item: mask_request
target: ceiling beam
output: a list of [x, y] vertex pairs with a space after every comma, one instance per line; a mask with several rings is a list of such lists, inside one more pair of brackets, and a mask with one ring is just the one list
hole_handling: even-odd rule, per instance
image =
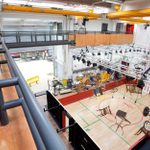
[[[90, 6], [94, 4], [92, 3], [96, 3], [98, 4], [95, 4], [95, 6], [106, 7], [107, 8], [111, 8], [112, 4], [104, 2], [101, 0], [49, 0], [51, 1], [47, 0], [45, 1], [50, 2], [57, 2], [66, 3], [67, 5], [74, 4], [72, 5], [76, 4], [81, 5], [79, 4], [84, 5], [89, 5]], [[39, 0], [35, 0], [37, 1]], [[100, 2], [98, 3], [96, 2]]]
[[112, 19], [126, 18], [131, 17], [141, 17], [150, 16], [150, 8], [147, 8], [145, 9], [131, 10], [127, 11], [123, 11], [111, 13], [107, 14], [107, 18]]
[[67, 10], [53, 9], [47, 8], [31, 7], [27, 6], [11, 5], [3, 5], [3, 11], [9, 11], [24, 12], [30, 12], [39, 13], [54, 14], [62, 15], [71, 16], [77, 16], [88, 17], [97, 18], [101, 18], [101, 14], [97, 14], [86, 12], [73, 11]]
[[133, 18], [120, 18], [119, 20], [131, 22], [138, 23], [144, 23], [149, 24], [150, 22], [150, 20], [139, 19]]
[[[53, 14], [69, 16], [77, 16], [84, 17], [92, 19], [97, 19], [102, 17], [102, 15], [100, 14], [98, 14], [86, 12], [73, 11], [67, 10], [53, 9], [47, 8], [31, 7], [27, 6], [9, 5], [3, 5], [3, 10], [6, 11], [24, 12], [31, 12], [38, 13]], [[141, 23], [150, 23], [150, 21], [141, 19], [131, 18], [132, 17], [150, 16], [150, 8], [146, 9], [134, 10], [128, 11], [124, 11], [112, 13], [109, 13], [106, 15], [108, 19], [118, 19], [126, 21]]]

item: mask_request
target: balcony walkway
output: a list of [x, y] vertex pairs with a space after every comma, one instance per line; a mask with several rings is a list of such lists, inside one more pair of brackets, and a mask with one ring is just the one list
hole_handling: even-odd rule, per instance
[[23, 31], [18, 32], [8, 31], [4, 31], [6, 32], [2, 32], [2, 34], [4, 38], [6, 44], [8, 48], [21, 48], [32, 47], [45, 46], [62, 45], [74, 45], [75, 43], [74, 39], [69, 39], [69, 34], [68, 32], [64, 32], [58, 33], [60, 32], [31, 32], [27, 31], [23, 32]]
[[[36, 148], [36, 147], [29, 128], [21, 106], [20, 106], [7, 110], [8, 114], [9, 122], [9, 124], [5, 126], [0, 126], [0, 149], [3, 150], [35, 150]], [[11, 87], [3, 88], [2, 89], [3, 96], [5, 101], [7, 101], [18, 98], [16, 90], [14, 86]], [[7, 65], [2, 65], [1, 68], [0, 75], [0, 79], [6, 79], [11, 77]], [[0, 60], [4, 60], [5, 59], [4, 56], [0, 55]]]

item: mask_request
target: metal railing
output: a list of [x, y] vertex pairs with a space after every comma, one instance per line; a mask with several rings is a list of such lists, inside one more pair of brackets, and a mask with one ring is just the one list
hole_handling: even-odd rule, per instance
[[41, 46], [61, 45], [72, 44], [74, 44], [74, 40], [72, 39], [71, 41], [69, 38], [69, 32], [65, 31], [60, 32], [56, 32], [40, 31], [16, 31], [18, 32], [12, 31], [2, 31], [1, 33], [4, 38], [6, 44], [9, 48], [24, 47]]
[[[14, 107], [21, 106], [22, 106], [24, 113], [31, 131], [34, 140], [36, 145], [37, 149], [42, 150], [46, 149], [47, 150], [64, 150], [66, 149], [63, 143], [50, 123], [44, 114], [44, 113], [36, 101], [35, 97], [30, 90], [24, 78], [13, 59], [12, 58], [2, 38], [2, 49], [0, 49], [0, 53], [4, 53], [6, 59], [5, 63], [8, 65], [12, 78], [7, 79], [3, 80], [0, 80], [0, 116], [1, 116], [0, 120], [2, 125], [5, 125], [9, 123], [9, 121], [6, 110]], [[19, 99], [15, 100], [12, 100], [8, 102], [4, 102], [3, 97], [2, 88], [4, 87], [8, 87], [11, 86], [16, 86], [16, 88], [18, 95]]]
[[66, 45], [71, 44], [69, 45], [74, 45], [76, 40], [76, 35], [79, 34], [127, 34], [124, 32], [104, 31], [103, 32], [101, 31], [68, 31], [65, 30], [61, 31], [1, 31], [1, 33], [4, 38], [6, 44], [8, 48], [28, 47], [44, 46], [59, 45]]
[[41, 42], [58, 41], [69, 41], [69, 35], [71, 34], [75, 35], [76, 34], [89, 34], [87, 33], [92, 34], [126, 34], [125, 32], [121, 32], [107, 31], [102, 31], [104, 32], [100, 31], [60, 31], [54, 32], [56, 31], [51, 32], [45, 31], [2, 31], [1, 33], [5, 40], [5, 43], [13, 43], [30, 42]]
[[48, 32], [42, 31], [44, 32], [39, 32], [35, 31], [37, 32], [21, 31], [17, 32], [9, 31], [5, 31], [7, 32], [2, 32], [2, 36], [5, 38], [5, 42], [8, 43], [13, 43], [28, 42], [42, 42], [55, 41], [55, 40], [59, 41], [64, 40], [68, 40], [68, 33], [66, 32]]

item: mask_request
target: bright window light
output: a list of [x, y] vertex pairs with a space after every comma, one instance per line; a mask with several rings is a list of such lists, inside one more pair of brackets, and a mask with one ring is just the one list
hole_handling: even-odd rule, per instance
[[19, 21], [21, 19], [15, 18], [3, 18], [3, 21]]
[[121, 4], [121, 1], [117, 0], [103, 0], [103, 2], [105, 2], [113, 4]]
[[28, 2], [28, 5], [31, 5], [35, 7], [48, 8], [52, 7], [57, 8], [63, 8], [65, 7], [61, 4], [49, 3], [35, 2]]
[[23, 5], [27, 4], [27, 1], [23, 0], [3, 0], [3, 3], [14, 4], [25, 4]]
[[100, 14], [101, 13], [107, 13], [111, 10], [108, 8], [96, 7], [94, 7], [94, 13]]
[[144, 20], [150, 20], [150, 17], [143, 17]]

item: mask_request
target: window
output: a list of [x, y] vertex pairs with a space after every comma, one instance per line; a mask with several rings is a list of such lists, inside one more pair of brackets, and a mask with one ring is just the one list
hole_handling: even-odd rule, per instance
[[62, 23], [57, 23], [57, 31], [62, 31]]
[[108, 31], [108, 24], [106, 23], [102, 23], [102, 27], [101, 31], [103, 32]]
[[116, 32], [120, 32], [123, 31], [123, 23], [117, 23], [116, 26]]

